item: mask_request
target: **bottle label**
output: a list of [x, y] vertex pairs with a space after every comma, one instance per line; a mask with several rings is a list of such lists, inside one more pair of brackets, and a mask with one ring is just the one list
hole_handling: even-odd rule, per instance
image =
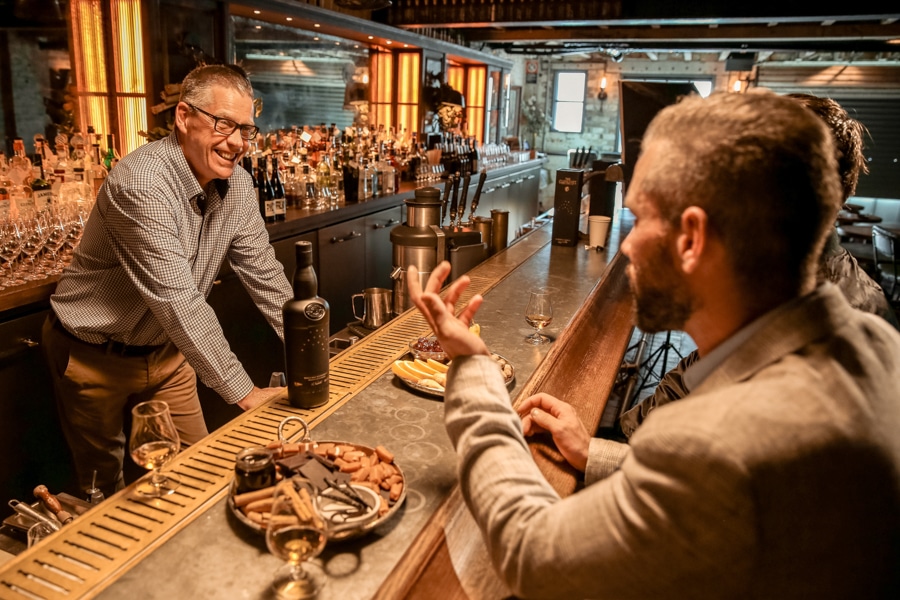
[[326, 314], [326, 310], [325, 306], [320, 303], [314, 302], [310, 302], [304, 309], [304, 313], [310, 320], [314, 321], [318, 321], [322, 319]]
[[51, 205], [54, 195], [51, 189], [43, 190], [34, 191], [34, 199], [35, 207], [38, 211], [42, 211], [46, 209]]
[[274, 202], [274, 211], [276, 215], [286, 215], [286, 203], [285, 199], [276, 199], [272, 202]]
[[275, 200], [266, 200], [264, 203], [265, 217], [274, 217], [276, 213], [275, 212]]

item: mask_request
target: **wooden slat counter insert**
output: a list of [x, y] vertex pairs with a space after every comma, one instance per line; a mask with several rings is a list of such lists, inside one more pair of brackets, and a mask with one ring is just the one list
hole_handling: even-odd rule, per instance
[[[182, 452], [164, 471], [179, 473], [183, 485], [168, 498], [147, 500], [139, 497], [131, 486], [109, 498], [39, 545], [26, 551], [0, 568], [0, 598], [20, 600], [24, 598], [55, 599], [88, 598], [96, 595], [145, 557], [223, 498], [232, 479], [235, 452], [247, 446], [261, 444], [276, 439], [278, 425], [286, 416], [301, 416], [314, 428], [390, 368], [392, 362], [407, 353], [409, 340], [429, 333], [428, 324], [413, 308], [332, 359], [330, 366], [331, 382], [329, 403], [317, 409], [303, 410], [290, 406], [283, 391], [258, 408], [241, 415], [200, 442]], [[472, 283], [466, 293], [466, 299], [477, 293], [483, 295], [550, 242], [550, 230], [546, 227], [532, 233], [471, 272]], [[290, 439], [299, 435], [300, 427], [292, 422], [285, 432]]]
[[[609, 265], [603, 277], [559, 338], [543, 362], [518, 394], [518, 401], [539, 392], [549, 393], [571, 404], [590, 432], [596, 430], [623, 359], [632, 330], [632, 304], [625, 273], [627, 259], [619, 253]], [[441, 599], [504, 598], [511, 595], [490, 567], [490, 560], [479, 530], [466, 507], [457, 485], [417, 538], [380, 589], [376, 598], [387, 600], [402, 598], [431, 599], [439, 589]], [[536, 438], [529, 443], [534, 458], [545, 477], [563, 498], [574, 492], [578, 483], [578, 476], [548, 438]]]

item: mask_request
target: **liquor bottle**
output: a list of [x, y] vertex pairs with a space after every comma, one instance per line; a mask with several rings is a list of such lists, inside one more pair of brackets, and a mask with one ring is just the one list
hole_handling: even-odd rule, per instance
[[39, 213], [52, 207], [54, 196], [51, 183], [47, 180], [43, 164], [43, 160], [40, 153], [36, 151], [33, 163], [37, 162], [36, 171], [36, 177], [32, 180], [31, 185], [35, 208]]
[[298, 183], [301, 200], [301, 204], [303, 208], [309, 209], [317, 207], [317, 197], [315, 176], [310, 171], [308, 162], [303, 162], [301, 166], [301, 172]]
[[69, 141], [73, 149], [70, 162], [73, 170], [78, 168], [85, 169], [85, 165], [86, 153], [84, 137], [80, 132], [75, 132], [71, 137]]
[[92, 159], [90, 169], [90, 176], [94, 197], [96, 197], [108, 174], [107, 169], [103, 166], [103, 162], [101, 158], [99, 143], [95, 140], [91, 147], [92, 151]]
[[332, 171], [327, 152], [319, 151], [319, 160], [316, 169], [316, 174], [317, 192], [319, 196], [317, 204], [323, 206], [328, 206], [332, 204], [333, 197], [332, 180]]
[[5, 221], [12, 216], [13, 208], [8, 189], [6, 186], [4, 181], [0, 181], [0, 221]]
[[114, 138], [113, 134], [107, 134], [107, 148], [106, 153], [103, 158], [103, 165], [107, 170], [108, 173], [120, 159], [114, 145]]
[[295, 407], [309, 409], [325, 404], [329, 398], [329, 338], [330, 310], [327, 301], [318, 296], [317, 277], [313, 267], [312, 242], [298, 241], [295, 247], [297, 265], [293, 278], [294, 298], [286, 302], [283, 308], [283, 315], [287, 386], [289, 403]]
[[344, 203], [355, 203], [359, 201], [360, 195], [360, 176], [359, 167], [352, 147], [348, 147], [346, 156], [343, 162], [342, 170], [342, 174], [344, 194]]
[[11, 205], [20, 217], [29, 217], [35, 215], [35, 206], [32, 189], [30, 183], [32, 176], [32, 163], [25, 153], [24, 141], [20, 138], [14, 138], [13, 146], [14, 154], [9, 161], [7, 178], [11, 184], [7, 188]]
[[273, 194], [275, 216], [276, 220], [286, 220], [286, 208], [285, 189], [280, 176], [277, 157], [273, 154], [271, 159], [272, 163], [272, 174], [270, 180], [271, 189]]
[[275, 221], [274, 199], [269, 192], [271, 185], [266, 174], [266, 164], [265, 157], [258, 157], [257, 167], [256, 186], [257, 188], [260, 211], [265, 221], [270, 223]]
[[23, 139], [18, 137], [13, 139], [13, 149], [14, 153], [9, 162], [9, 177], [15, 185], [27, 186], [32, 178], [32, 162], [26, 154], [25, 147]]
[[51, 182], [55, 196], [60, 197], [60, 192], [62, 185], [68, 180], [73, 178], [72, 173], [68, 158], [68, 137], [64, 134], [60, 133], [55, 137], [56, 153], [57, 159], [53, 169], [53, 177]]

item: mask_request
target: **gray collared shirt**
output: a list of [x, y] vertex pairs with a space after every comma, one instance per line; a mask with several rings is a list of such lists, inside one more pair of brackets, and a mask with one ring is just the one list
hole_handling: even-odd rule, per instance
[[158, 345], [173, 341], [204, 382], [230, 403], [238, 402], [252, 390], [253, 382], [230, 349], [213, 310], [205, 301], [226, 258], [271, 326], [283, 340], [281, 308], [292, 294], [281, 264], [276, 260], [260, 213], [250, 174], [237, 167], [229, 180], [215, 180], [203, 190], [190, 169], [174, 133], [167, 138], [141, 146], [118, 163], [101, 188], [73, 260], [61, 277], [50, 303], [65, 328], [86, 342], [101, 343], [111, 339], [131, 345]]

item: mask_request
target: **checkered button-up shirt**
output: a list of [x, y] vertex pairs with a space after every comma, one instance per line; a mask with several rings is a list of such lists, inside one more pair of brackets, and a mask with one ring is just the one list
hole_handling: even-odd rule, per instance
[[190, 169], [175, 135], [140, 147], [119, 162], [102, 187], [72, 262], [62, 275], [50, 303], [65, 328], [87, 343], [103, 343], [111, 339], [131, 345], [160, 345], [172, 340], [205, 383], [232, 404], [250, 393], [254, 385], [226, 341], [213, 309], [206, 302], [223, 261], [227, 260], [269, 323], [283, 340], [282, 305], [293, 295], [282, 266], [276, 259], [259, 210], [250, 175], [239, 167], [228, 180], [215, 180], [203, 190]]

